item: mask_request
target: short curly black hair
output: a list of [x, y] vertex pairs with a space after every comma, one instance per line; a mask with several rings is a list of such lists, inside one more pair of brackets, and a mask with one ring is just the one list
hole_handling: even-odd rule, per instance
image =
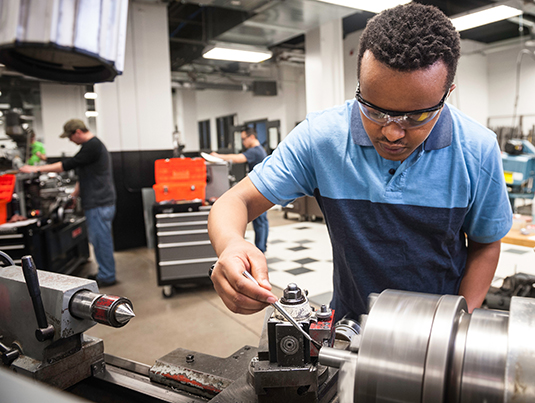
[[366, 50], [370, 50], [376, 59], [393, 69], [408, 72], [428, 67], [440, 59], [444, 62], [448, 70], [445, 91], [452, 85], [455, 75], [460, 54], [460, 37], [450, 20], [442, 11], [433, 6], [413, 2], [385, 10], [368, 21], [367, 25], [361, 36], [358, 58], [358, 68], [357, 72], [359, 79], [362, 59]]

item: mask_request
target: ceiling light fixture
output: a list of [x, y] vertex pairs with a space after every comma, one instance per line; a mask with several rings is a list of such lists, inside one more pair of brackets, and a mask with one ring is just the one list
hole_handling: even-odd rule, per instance
[[87, 99], [96, 99], [97, 97], [97, 93], [93, 92], [87, 92], [84, 94], [84, 98]]
[[504, 5], [501, 5], [486, 9], [476, 12], [474, 12], [454, 18], [451, 20], [455, 28], [459, 31], [461, 31], [492, 23], [521, 15], [522, 11], [516, 8]]
[[386, 9], [394, 7], [398, 5], [405, 4], [409, 3], [412, 0], [376, 0], [372, 1], [368, 0], [320, 0], [320, 1], [328, 3], [342, 6], [350, 8], [358, 9], [374, 13], [378, 13]]
[[98, 112], [94, 111], [86, 111], [85, 113], [86, 117], [96, 117], [98, 116]]
[[212, 46], [206, 49], [203, 54], [203, 58], [210, 59], [232, 61], [252, 63], [259, 63], [272, 57], [272, 52], [265, 48], [261, 48], [239, 44], [224, 44], [220, 43]]

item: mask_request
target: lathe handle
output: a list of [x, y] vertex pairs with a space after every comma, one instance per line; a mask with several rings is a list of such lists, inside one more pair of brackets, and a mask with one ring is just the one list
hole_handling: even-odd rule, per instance
[[32, 257], [29, 255], [21, 258], [22, 268], [24, 276], [30, 296], [31, 297], [38, 326], [36, 333], [36, 338], [40, 341], [42, 341], [53, 338], [54, 334], [54, 330], [53, 326], [48, 324], [42, 300], [37, 271], [35, 264]]

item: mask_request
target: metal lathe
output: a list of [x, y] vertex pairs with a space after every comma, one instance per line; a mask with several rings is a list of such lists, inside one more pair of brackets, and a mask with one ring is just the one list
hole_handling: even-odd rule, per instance
[[[463, 297], [448, 295], [443, 296], [390, 290], [370, 296], [369, 311], [358, 323], [347, 319], [334, 324], [334, 312], [325, 306], [315, 310], [310, 304], [305, 291], [290, 283], [278, 303], [312, 339], [312, 343], [277, 311], [268, 308], [262, 336], [258, 347], [245, 346], [226, 359], [179, 348], [158, 359], [150, 366], [104, 354], [102, 340], [86, 336], [83, 332], [97, 323], [118, 327], [126, 325], [134, 316], [132, 304], [127, 298], [100, 294], [95, 282], [69, 276], [35, 270], [31, 257], [24, 257], [21, 267], [13, 265], [0, 269], [0, 354], [3, 364], [0, 368], [0, 401], [77, 401], [81, 398], [97, 402], [278, 402], [534, 402], [535, 396], [535, 300], [513, 296], [509, 311], [477, 309], [469, 314]], [[22, 388], [14, 386], [29, 379], [39, 380]], [[43, 384], [54, 385], [56, 389], [43, 388]]]

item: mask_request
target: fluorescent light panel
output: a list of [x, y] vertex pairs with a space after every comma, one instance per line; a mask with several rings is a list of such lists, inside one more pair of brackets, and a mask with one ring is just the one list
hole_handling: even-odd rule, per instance
[[324, 2], [342, 6], [350, 8], [358, 9], [375, 13], [378, 13], [386, 9], [394, 7], [398, 5], [405, 4], [409, 3], [412, 0], [319, 0]]
[[87, 92], [84, 94], [84, 98], [87, 99], [96, 99], [97, 97], [97, 93], [93, 92]]
[[202, 55], [204, 58], [211, 59], [233, 61], [252, 63], [258, 63], [268, 59], [272, 57], [272, 52], [268, 51], [259, 51], [236, 49], [227, 48], [219, 46], [217, 46]]
[[470, 29], [475, 27], [488, 24], [510, 18], [521, 15], [522, 11], [515, 8], [504, 5], [494, 7], [452, 19], [452, 22], [455, 28], [459, 31]]
[[98, 116], [98, 112], [94, 111], [86, 111], [85, 113], [86, 117], [96, 117]]

